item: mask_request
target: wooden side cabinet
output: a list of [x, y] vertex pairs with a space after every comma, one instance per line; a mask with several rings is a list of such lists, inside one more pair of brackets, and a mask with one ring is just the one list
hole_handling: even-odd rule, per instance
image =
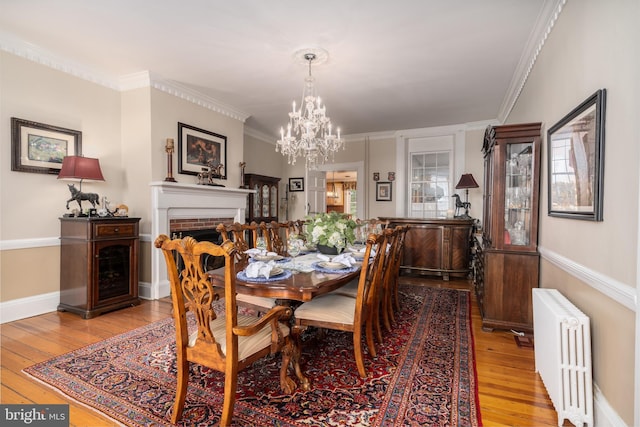
[[467, 277], [470, 272], [470, 240], [474, 221], [459, 219], [431, 219], [409, 218], [384, 218], [380, 220], [388, 220], [390, 226], [409, 225], [409, 229], [405, 238], [404, 249], [401, 268], [403, 272], [442, 276], [444, 280], [449, 280], [450, 276], [457, 277]]
[[86, 319], [94, 317], [104, 312], [139, 304], [138, 291], [139, 225], [140, 218], [101, 218], [97, 217], [69, 218], [60, 218], [61, 226], [60, 303], [58, 311], [68, 311], [79, 314]]

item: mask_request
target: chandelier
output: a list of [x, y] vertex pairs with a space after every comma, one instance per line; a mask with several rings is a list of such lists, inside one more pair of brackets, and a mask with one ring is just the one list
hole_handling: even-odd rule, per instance
[[276, 152], [280, 152], [288, 157], [288, 164], [295, 164], [297, 157], [303, 156], [306, 160], [306, 169], [316, 169], [317, 165], [325, 163], [329, 158], [333, 161], [334, 153], [344, 146], [344, 142], [341, 138], [339, 127], [334, 133], [330, 118], [326, 116], [326, 106], [322, 105], [321, 98], [315, 94], [314, 78], [311, 74], [311, 64], [316, 58], [316, 53], [305, 53], [304, 58], [309, 64], [309, 74], [305, 79], [305, 81], [300, 109], [296, 110], [296, 102], [293, 100], [293, 108], [289, 115], [289, 120], [286, 131], [281, 127], [280, 138], [276, 144]]

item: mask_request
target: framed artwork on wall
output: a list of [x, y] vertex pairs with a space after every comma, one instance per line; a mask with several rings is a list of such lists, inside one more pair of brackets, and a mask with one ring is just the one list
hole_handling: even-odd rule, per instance
[[376, 182], [376, 201], [392, 201], [392, 182]]
[[574, 109], [548, 130], [547, 140], [548, 146], [548, 215], [552, 216], [595, 221], [603, 221], [604, 150], [606, 89], [600, 89]]
[[21, 119], [13, 117], [11, 121], [11, 145], [12, 171], [51, 174], [58, 174], [61, 170], [63, 158], [69, 155], [81, 156], [82, 133], [78, 131]]
[[226, 174], [227, 158], [226, 153], [227, 137], [222, 135], [182, 123], [178, 123], [178, 172], [182, 174], [193, 175], [197, 175], [204, 169], [216, 168], [222, 165], [219, 179], [227, 179]]
[[304, 179], [305, 178], [302, 177], [298, 178], [289, 178], [289, 191], [292, 192], [300, 192], [304, 191]]

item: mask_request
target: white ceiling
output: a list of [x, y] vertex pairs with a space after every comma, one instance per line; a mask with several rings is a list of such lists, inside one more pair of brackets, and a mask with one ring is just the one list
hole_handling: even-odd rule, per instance
[[245, 113], [248, 117], [246, 126], [276, 139], [294, 99], [299, 105], [303, 81], [309, 68], [293, 55], [302, 48], [322, 48], [328, 52], [327, 62], [311, 67], [319, 93], [335, 126], [340, 126], [344, 135], [419, 128], [493, 120], [506, 113], [522, 82], [558, 0], [401, 0], [393, 1], [351, 0], [319, 0], [312, 2], [285, 0], [193, 0], [180, 2], [171, 0], [0, 0], [0, 46], [6, 50], [18, 40], [21, 45], [97, 74], [119, 78], [144, 71], [195, 90]]

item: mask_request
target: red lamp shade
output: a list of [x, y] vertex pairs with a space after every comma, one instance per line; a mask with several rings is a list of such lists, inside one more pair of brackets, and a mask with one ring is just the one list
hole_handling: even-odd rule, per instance
[[455, 188], [458, 189], [478, 188], [479, 186], [472, 175], [473, 174], [463, 174]]
[[62, 166], [57, 179], [78, 179], [81, 181], [87, 179], [87, 180], [104, 181], [104, 177], [103, 177], [98, 159], [79, 156], [64, 156]]

